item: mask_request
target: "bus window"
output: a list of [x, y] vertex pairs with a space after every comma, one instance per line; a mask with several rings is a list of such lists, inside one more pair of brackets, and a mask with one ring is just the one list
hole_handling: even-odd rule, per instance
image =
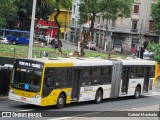
[[55, 86], [59, 88], [62, 87], [67, 87], [67, 69], [65, 68], [56, 68], [55, 72], [56, 70], [56, 72], [55, 76], [56, 80]]
[[55, 79], [54, 77], [55, 73], [55, 69], [53, 68], [46, 68], [45, 71], [44, 82], [44, 86], [43, 84], [44, 88], [49, 87], [54, 87]]
[[153, 65], [150, 69], [150, 78], [154, 78], [155, 74], [155, 67]]
[[144, 67], [142, 66], [137, 66], [137, 71], [138, 77], [144, 77]]
[[102, 80], [103, 84], [111, 84], [111, 79], [112, 75], [111, 71], [111, 67], [107, 66], [106, 67], [102, 67]]
[[144, 67], [142, 66], [132, 66], [131, 69], [131, 76], [132, 80], [134, 78], [140, 78], [144, 77]]
[[83, 72], [82, 82], [82, 86], [90, 86], [91, 84], [91, 67], [84, 67]]
[[44, 80], [44, 88], [49, 87], [54, 87], [54, 83], [55, 81], [53, 77], [51, 76], [53, 75], [46, 74]]
[[102, 81], [101, 72], [101, 67], [92, 67], [92, 85], [96, 85], [99, 84], [100, 85]]

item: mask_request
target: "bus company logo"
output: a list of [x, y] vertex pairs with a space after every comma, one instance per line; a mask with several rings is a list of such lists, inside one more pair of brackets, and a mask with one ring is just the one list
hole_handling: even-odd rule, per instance
[[84, 90], [84, 92], [91, 91], [93, 91], [93, 87], [85, 87]]
[[2, 117], [12, 117], [12, 116], [11, 112], [2, 112]]
[[9, 117], [7, 118], [12, 117], [42, 117], [42, 114], [40, 113], [32, 113], [28, 112], [27, 114], [27, 112], [25, 113], [21, 112], [23, 113], [19, 112], [2, 112], [2, 116], [0, 116], [1, 117], [6, 117], [4, 118]]

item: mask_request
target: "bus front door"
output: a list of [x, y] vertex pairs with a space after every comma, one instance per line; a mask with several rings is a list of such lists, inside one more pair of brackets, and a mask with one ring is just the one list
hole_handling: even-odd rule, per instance
[[149, 75], [150, 69], [150, 67], [145, 67], [144, 72], [144, 79], [143, 90], [144, 92], [148, 92], [149, 82], [149, 77], [150, 73]]
[[122, 81], [121, 90], [121, 94], [127, 94], [128, 90], [129, 74], [130, 67], [129, 69], [129, 67], [124, 67], [122, 73]]
[[71, 96], [73, 101], [76, 100], [77, 101], [79, 96], [80, 88], [80, 78], [81, 70], [73, 70], [73, 74], [72, 85], [72, 96]]

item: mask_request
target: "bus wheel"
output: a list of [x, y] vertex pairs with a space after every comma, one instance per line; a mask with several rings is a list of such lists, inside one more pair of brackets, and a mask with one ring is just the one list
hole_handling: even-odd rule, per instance
[[60, 94], [57, 100], [57, 105], [56, 105], [58, 109], [60, 109], [64, 107], [65, 103], [65, 98], [64, 94]]
[[135, 90], [134, 98], [136, 99], [140, 97], [141, 89], [138, 85]]
[[13, 40], [12, 43], [14, 45], [16, 45], [16, 40]]
[[102, 99], [103, 95], [102, 90], [98, 90], [96, 93], [95, 99], [95, 103], [98, 104], [102, 101]]

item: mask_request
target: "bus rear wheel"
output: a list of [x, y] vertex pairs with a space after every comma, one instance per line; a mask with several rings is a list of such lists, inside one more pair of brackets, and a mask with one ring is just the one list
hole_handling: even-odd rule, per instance
[[95, 100], [96, 105], [97, 104], [101, 103], [103, 95], [102, 90], [98, 90], [96, 93]]
[[141, 89], [138, 85], [135, 90], [134, 98], [136, 99], [140, 97]]
[[60, 94], [57, 100], [57, 105], [55, 106], [59, 109], [63, 108], [64, 107], [66, 98], [65, 98], [64, 94]]

